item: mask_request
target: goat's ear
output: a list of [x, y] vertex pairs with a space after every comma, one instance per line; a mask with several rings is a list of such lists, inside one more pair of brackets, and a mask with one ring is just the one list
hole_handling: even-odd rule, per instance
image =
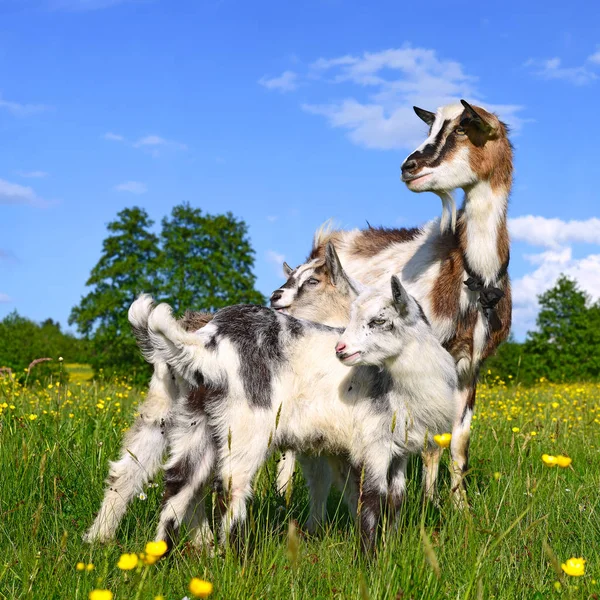
[[465, 100], [461, 99], [461, 103], [465, 109], [472, 123], [474, 124], [487, 135], [491, 137], [495, 133], [496, 129], [495, 125], [488, 119], [484, 116], [479, 113], [468, 103]]
[[293, 270], [284, 260], [283, 265], [283, 270], [285, 277], [287, 277], [289, 278], [293, 271]]
[[423, 121], [430, 127], [432, 126], [435, 121], [436, 115], [435, 113], [420, 108], [413, 105], [413, 109], [417, 116]]
[[328, 242], [326, 246], [325, 255], [325, 264], [329, 272], [332, 284], [337, 288], [339, 292], [345, 295], [350, 295], [354, 296], [358, 295], [358, 291], [357, 291], [345, 272], [335, 249], [332, 243]]
[[399, 278], [394, 274], [391, 279], [392, 296], [394, 305], [400, 316], [404, 318], [408, 316], [410, 297], [408, 293], [401, 283]]

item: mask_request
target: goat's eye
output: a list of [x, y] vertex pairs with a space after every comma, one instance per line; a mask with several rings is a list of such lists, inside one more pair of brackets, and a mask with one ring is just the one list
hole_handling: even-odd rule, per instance
[[308, 279], [306, 283], [309, 285], [314, 286], [320, 283], [321, 282], [317, 279], [312, 277]]
[[458, 135], [465, 135], [466, 131], [465, 128], [459, 126], [459, 127], [456, 128], [455, 131]]
[[386, 323], [385, 319], [374, 319], [370, 321], [369, 325], [374, 326], [381, 326], [385, 324]]

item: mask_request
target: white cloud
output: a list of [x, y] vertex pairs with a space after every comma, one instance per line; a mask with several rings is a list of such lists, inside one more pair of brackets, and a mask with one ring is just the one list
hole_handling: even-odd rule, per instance
[[122, 192], [127, 192], [139, 195], [143, 194], [147, 192], [147, 187], [144, 183], [135, 181], [128, 181], [122, 183], [115, 186], [115, 190]]
[[102, 137], [106, 140], [111, 141], [124, 142], [125, 140], [124, 136], [110, 132], [106, 132]]
[[526, 332], [535, 328], [535, 321], [538, 311], [537, 296], [554, 286], [558, 277], [563, 274], [577, 280], [581, 289], [585, 291], [595, 300], [600, 298], [600, 254], [590, 254], [582, 258], [574, 258], [571, 245], [577, 243], [584, 243], [600, 246], [600, 219], [594, 218], [568, 221], [529, 215], [508, 220], [512, 239], [524, 242], [530, 245], [546, 248], [543, 252], [523, 254], [524, 259], [533, 267], [532, 271], [513, 281], [513, 330], [521, 338]]
[[112, 132], [108, 132], [103, 134], [102, 138], [108, 141], [123, 143], [131, 147], [145, 151], [156, 157], [160, 155], [162, 151], [171, 150], [187, 150], [187, 145], [176, 141], [166, 139], [156, 134], [145, 135], [132, 142], [128, 141], [123, 135]]
[[12, 301], [12, 298], [6, 294], [0, 292], [0, 303], [8, 303]]
[[19, 184], [12, 183], [3, 179], [0, 179], [0, 205], [12, 205], [21, 204], [42, 207], [48, 206], [49, 202], [38, 196], [32, 188], [27, 186], [23, 186]]
[[509, 219], [509, 228], [512, 239], [525, 242], [535, 246], [554, 248], [575, 242], [587, 243], [600, 245], [600, 218], [591, 218], [584, 221], [580, 220], [563, 221], [557, 218], [548, 218], [540, 216], [527, 215], [520, 217]]
[[599, 78], [595, 69], [600, 63], [600, 51], [599, 51], [587, 57], [582, 65], [565, 67], [563, 64], [562, 59], [558, 57], [542, 60], [529, 59], [525, 64], [526, 67], [530, 67], [534, 69], [535, 74], [545, 79], [553, 79], [566, 81], [575, 85], [585, 85]]
[[0, 93], [0, 109], [6, 110], [15, 116], [22, 117], [50, 110], [49, 106], [38, 104], [24, 104], [13, 101], [5, 100]]
[[312, 64], [306, 77], [307, 81], [327, 83], [333, 85], [343, 84], [345, 90], [352, 86], [350, 95], [344, 90], [345, 97], [325, 103], [304, 103], [301, 108], [309, 113], [324, 116], [331, 126], [347, 130], [349, 138], [356, 144], [375, 149], [412, 149], [423, 140], [424, 126], [414, 114], [411, 106], [416, 105], [429, 110], [464, 98], [495, 111], [516, 130], [524, 123], [518, 116], [521, 106], [513, 105], [487, 105], [481, 101], [482, 96], [477, 87], [477, 78], [465, 72], [464, 67], [456, 61], [440, 58], [434, 50], [405, 45], [401, 48], [394, 48], [378, 52], [319, 59]]
[[270, 215], [266, 217], [268, 222], [272, 223], [278, 220], [279, 217], [275, 215]]
[[17, 175], [24, 178], [44, 178], [48, 176], [48, 173], [44, 171], [17, 171]]
[[295, 91], [298, 87], [298, 76], [295, 72], [287, 70], [278, 77], [270, 78], [263, 76], [258, 83], [268, 89], [272, 89], [284, 92]]

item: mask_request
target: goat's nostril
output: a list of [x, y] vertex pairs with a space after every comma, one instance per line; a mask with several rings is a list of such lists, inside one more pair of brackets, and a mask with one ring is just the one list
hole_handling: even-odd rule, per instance
[[415, 160], [408, 160], [403, 163], [403, 164], [401, 168], [402, 172], [409, 172], [414, 171], [417, 167], [417, 161]]
[[342, 352], [346, 349], [346, 344], [340, 342], [336, 345], [335, 350], [337, 354], [338, 354]]
[[279, 290], [276, 290], [271, 296], [270, 300], [272, 301], [270, 302], [275, 302], [279, 300], [280, 300], [283, 295], [283, 291]]

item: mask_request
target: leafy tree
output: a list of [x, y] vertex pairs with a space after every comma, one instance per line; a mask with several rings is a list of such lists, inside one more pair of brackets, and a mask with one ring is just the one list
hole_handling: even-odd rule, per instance
[[48, 319], [40, 325], [30, 320], [20, 316], [17, 312], [12, 312], [0, 322], [0, 367], [9, 367], [17, 377], [22, 380], [26, 377], [25, 370], [34, 360], [42, 358], [51, 358], [52, 362], [44, 362], [35, 366], [31, 373], [30, 379], [42, 379], [49, 375], [66, 377], [66, 372], [60, 368], [59, 357], [63, 357], [65, 362], [83, 362], [87, 360], [88, 353], [85, 340], [81, 340], [70, 334], [66, 334], [62, 332], [58, 323]]
[[235, 303], [264, 303], [265, 299], [254, 287], [256, 278], [252, 272], [254, 252], [248, 239], [246, 224], [229, 213], [222, 215], [203, 214], [200, 209], [184, 204], [173, 207], [170, 218], [163, 218], [161, 237], [163, 257], [160, 266], [162, 286], [162, 296], [179, 312], [191, 308], [212, 311]]
[[541, 376], [554, 381], [568, 381], [598, 379], [600, 375], [600, 307], [598, 303], [591, 305], [588, 296], [578, 288], [576, 281], [562, 275], [554, 287], [539, 296], [540, 311], [537, 318], [537, 330], [529, 333], [525, 346], [532, 363], [532, 368]]
[[92, 271], [86, 285], [93, 288], [70, 313], [69, 324], [75, 324], [83, 335], [91, 339], [93, 351], [91, 362], [96, 369], [102, 366], [111, 371], [117, 370], [140, 369], [147, 374], [147, 368], [136, 346], [127, 318], [128, 308], [139, 293], [143, 291], [157, 295], [160, 290], [160, 283], [157, 271], [159, 264], [160, 252], [157, 236], [149, 231], [153, 223], [146, 211], [138, 207], [124, 209], [118, 213], [117, 220], [110, 222], [107, 227], [110, 234], [104, 241], [101, 258]]
[[265, 298], [254, 288], [255, 278], [252, 272], [254, 252], [248, 240], [246, 224], [229, 213], [222, 215], [209, 215], [185, 204], [174, 207], [170, 217], [163, 219], [160, 239], [150, 231], [153, 223], [143, 209], [136, 207], [120, 211], [116, 220], [108, 224], [109, 236], [104, 240], [102, 255], [86, 284], [91, 290], [71, 312], [69, 323], [77, 325], [79, 331], [90, 339], [93, 352], [90, 361], [96, 370], [101, 367], [108, 372], [125, 372], [138, 379], [147, 378], [149, 371], [138, 350], [131, 332], [127, 317], [128, 308], [140, 292], [149, 292], [157, 299], [169, 301], [177, 311], [193, 308], [211, 311], [233, 303], [263, 303]]

